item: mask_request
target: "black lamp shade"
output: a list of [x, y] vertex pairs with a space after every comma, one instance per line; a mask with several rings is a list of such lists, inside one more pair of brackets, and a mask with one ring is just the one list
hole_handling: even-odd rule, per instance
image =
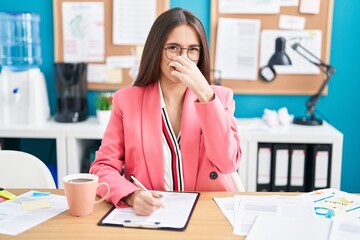
[[285, 41], [286, 41], [283, 37], [279, 37], [276, 39], [275, 46], [275, 52], [270, 59], [268, 63], [269, 66], [280, 65], [290, 65], [292, 64], [290, 59], [286, 53], [285, 50]]

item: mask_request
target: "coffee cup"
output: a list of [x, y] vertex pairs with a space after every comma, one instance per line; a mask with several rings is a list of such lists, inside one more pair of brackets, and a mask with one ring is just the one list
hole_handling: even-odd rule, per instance
[[[106, 199], [110, 192], [110, 188], [108, 184], [104, 182], [98, 183], [99, 179], [97, 175], [84, 173], [77, 174], [66, 175], [63, 179], [63, 183], [65, 195], [68, 203], [69, 211], [70, 215], [78, 217], [86, 216], [92, 214], [93, 210], [95, 204], [99, 203]], [[107, 186], [107, 192], [104, 197], [99, 200], [95, 201], [97, 188], [102, 185]]]

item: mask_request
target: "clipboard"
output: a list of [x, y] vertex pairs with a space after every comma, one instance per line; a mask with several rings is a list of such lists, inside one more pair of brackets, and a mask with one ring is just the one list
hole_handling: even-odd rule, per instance
[[107, 226], [124, 227], [141, 228], [165, 230], [170, 230], [181, 231], [185, 230], [190, 219], [193, 211], [197, 203], [200, 193], [196, 192], [161, 192], [164, 200], [165, 209], [161, 208], [157, 210], [149, 216], [139, 216], [134, 213], [132, 207], [120, 208], [112, 207], [97, 224], [100, 226]]

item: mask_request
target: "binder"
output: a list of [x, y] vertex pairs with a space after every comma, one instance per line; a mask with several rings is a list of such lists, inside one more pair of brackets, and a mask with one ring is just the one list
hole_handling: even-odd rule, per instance
[[272, 148], [272, 144], [264, 143], [260, 143], [258, 144], [257, 175], [257, 184], [256, 191], [271, 191], [271, 162]]
[[119, 227], [142, 228], [147, 228], [163, 230], [173, 230], [182, 231], [186, 228], [199, 197], [200, 193], [196, 192], [161, 192], [164, 201], [165, 209], [160, 208], [149, 216], [140, 216], [135, 214], [132, 207], [120, 208], [112, 207], [98, 223], [99, 226], [112, 226]]
[[316, 144], [311, 146], [311, 150], [309, 154], [309, 158], [310, 165], [308, 169], [309, 175], [309, 181], [308, 185], [309, 187], [308, 191], [325, 188], [330, 188], [331, 164], [332, 146], [329, 144]]
[[307, 145], [305, 144], [300, 144], [298, 145], [290, 145], [290, 149], [289, 170], [289, 191], [294, 192], [304, 192], [306, 191], [305, 186], [305, 181], [306, 175], [305, 177], [306, 167]]
[[289, 144], [274, 144], [273, 147], [272, 168], [272, 191], [276, 192], [279, 191], [288, 191], [289, 162]]

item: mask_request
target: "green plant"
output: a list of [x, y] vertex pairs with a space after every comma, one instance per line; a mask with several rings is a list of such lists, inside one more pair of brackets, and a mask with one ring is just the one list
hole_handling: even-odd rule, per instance
[[96, 109], [101, 110], [111, 110], [112, 108], [112, 103], [113, 93], [107, 92], [99, 94], [96, 100], [95, 106], [96, 104]]

